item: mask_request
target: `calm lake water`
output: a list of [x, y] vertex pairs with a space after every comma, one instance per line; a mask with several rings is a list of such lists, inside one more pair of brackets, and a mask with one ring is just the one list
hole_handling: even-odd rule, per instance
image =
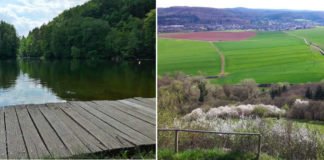
[[88, 100], [112, 100], [136, 97], [155, 97], [155, 62], [149, 61], [142, 62], [139, 64], [136, 62], [118, 62], [74, 60], [55, 60], [51, 61], [39, 60], [0, 60], [0, 106], [4, 106], [22, 104], [34, 104], [54, 102], [61, 102], [73, 100], [87, 101]]

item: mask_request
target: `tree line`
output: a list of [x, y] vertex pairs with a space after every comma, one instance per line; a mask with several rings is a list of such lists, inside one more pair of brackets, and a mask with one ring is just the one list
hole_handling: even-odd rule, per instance
[[18, 52], [12, 52], [11, 55], [18, 55], [21, 57], [30, 57], [50, 59], [53, 58], [97, 58], [120, 59], [154, 59], [155, 55], [155, 1], [153, 0], [92, 0], [88, 2], [65, 11], [48, 23], [36, 28], [29, 32], [28, 36], [21, 38]]
[[0, 21], [0, 59], [9, 58], [15, 58], [18, 51], [19, 43], [19, 39], [17, 36], [16, 30], [15, 30], [14, 26], [3, 21]]

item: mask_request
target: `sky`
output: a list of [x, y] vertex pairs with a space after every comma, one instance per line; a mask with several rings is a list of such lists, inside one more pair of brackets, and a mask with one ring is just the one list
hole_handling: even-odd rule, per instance
[[36, 27], [40, 27], [43, 24], [48, 22], [66, 9], [85, 3], [85, 2], [89, 0], [0, 0], [0, 20], [5, 21], [14, 25], [16, 29], [19, 36], [28, 35], [29, 31]]
[[157, 0], [157, 6], [160, 7], [182, 6], [208, 7], [217, 8], [228, 8], [243, 7], [247, 8], [264, 9], [281, 9], [302, 10], [307, 10], [324, 11], [324, 1], [322, 0]]

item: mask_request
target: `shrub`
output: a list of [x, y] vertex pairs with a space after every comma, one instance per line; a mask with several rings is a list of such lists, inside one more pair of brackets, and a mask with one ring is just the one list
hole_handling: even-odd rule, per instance
[[[183, 151], [176, 154], [172, 151], [168, 149], [161, 149], [159, 150], [158, 159], [165, 160], [190, 160], [188, 159], [195, 160], [199, 160], [197, 159], [206, 160], [210, 160], [214, 159], [221, 160], [252, 160], [256, 158], [256, 155], [252, 153], [231, 152], [227, 152], [221, 149], [215, 148], [213, 149], [195, 149]], [[262, 157], [266, 157], [263, 154]]]
[[286, 111], [288, 111], [290, 108], [288, 104], [284, 104], [286, 105], [282, 106], [282, 110], [283, 109]]
[[311, 89], [310, 88], [309, 86], [306, 91], [305, 96], [306, 98], [311, 99], [313, 98], [313, 94]]
[[267, 109], [263, 107], [258, 106], [253, 109], [252, 114], [257, 116], [260, 117], [266, 117], [268, 113], [268, 110]]
[[299, 119], [316, 120], [324, 120], [324, 102], [318, 101], [311, 101], [308, 103], [295, 103], [290, 110], [288, 114], [288, 117], [291, 118]]
[[[177, 119], [174, 124], [176, 128], [188, 128], [192, 129], [199, 128], [203, 128], [206, 130], [210, 130], [222, 132], [249, 132], [260, 133], [262, 136], [262, 151], [267, 154], [276, 157], [280, 157], [284, 159], [321, 159], [324, 155], [324, 137], [315, 129], [311, 129], [304, 125], [299, 125], [286, 120], [277, 120], [244, 118], [239, 120], [231, 119], [214, 119], [210, 120], [206, 118], [202, 118], [192, 121], [188, 121], [184, 118], [182, 119]], [[181, 133], [181, 137], [179, 146], [181, 151], [182, 150], [190, 149], [200, 147], [218, 147], [230, 149], [231, 151], [244, 152], [255, 152], [258, 142], [257, 137], [243, 136], [234, 136], [203, 134], [198, 135], [193, 133], [188, 134]]]
[[236, 85], [224, 85], [223, 88], [225, 94], [227, 98], [231, 99], [229, 100], [241, 101], [245, 101], [250, 99], [257, 98], [260, 94], [260, 93], [259, 89], [255, 81], [250, 79], [246, 79], [241, 81], [240, 84]]
[[222, 106], [214, 108], [210, 108], [206, 113], [200, 108], [195, 109], [190, 113], [184, 116], [187, 120], [192, 120], [203, 119], [205, 118], [209, 120], [220, 118], [228, 119], [229, 118], [237, 118], [249, 116], [259, 116], [257, 117], [273, 116], [277, 117], [285, 113], [285, 110], [279, 109], [278, 107], [274, 106], [261, 104], [257, 105], [253, 105], [247, 104], [249, 105], [236, 105]]

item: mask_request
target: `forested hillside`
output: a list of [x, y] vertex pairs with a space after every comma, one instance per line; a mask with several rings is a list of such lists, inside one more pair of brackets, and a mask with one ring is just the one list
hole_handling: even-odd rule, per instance
[[261, 24], [265, 22], [262, 21], [278, 21], [282, 22], [293, 21], [302, 21], [300, 20], [308, 21], [312, 21], [320, 24], [324, 24], [324, 12], [318, 11], [281, 10], [269, 9], [260, 9], [238, 8], [216, 8], [194, 7], [172, 7], [168, 8], [159, 8], [158, 21], [159, 19], [159, 25], [169, 25], [194, 23], [207, 24], [223, 24], [221, 25], [230, 24], [236, 24], [240, 25], [257, 23]]
[[47, 24], [32, 30], [27, 37], [22, 38], [19, 51], [19, 55], [23, 57], [65, 58], [107, 58], [112, 59], [135, 58], [155, 58], [155, 0], [91, 0], [83, 5], [75, 7], [65, 11], [57, 17]]
[[3, 21], [1, 21], [0, 24], [0, 59], [5, 58], [9, 58], [16, 57], [18, 45], [19, 45], [19, 40], [17, 36], [16, 31], [13, 25], [7, 23]]

